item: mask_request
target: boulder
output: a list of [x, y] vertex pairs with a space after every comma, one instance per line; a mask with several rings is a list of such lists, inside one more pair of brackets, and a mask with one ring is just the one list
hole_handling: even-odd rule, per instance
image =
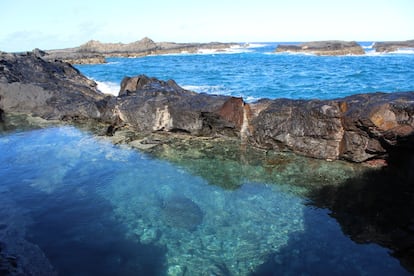
[[[224, 134], [233, 136], [237, 136], [240, 131], [240, 123], [236, 117], [228, 116], [223, 111], [227, 106], [229, 102], [234, 101], [234, 97], [200, 94], [186, 90], [177, 85], [174, 80], [162, 81], [154, 78], [150, 78], [144, 75], [133, 77], [128, 77], [124, 78], [121, 84], [121, 88], [118, 99], [113, 98], [107, 104], [117, 117], [116, 121], [129, 124], [139, 131], [143, 132], [160, 131], [188, 133], [194, 135], [207, 135]], [[238, 103], [242, 105], [242, 101]]]
[[290, 52], [309, 53], [317, 55], [329, 55], [327, 56], [336, 55], [361, 55], [366, 54], [364, 50], [357, 42], [353, 41], [339, 41], [333, 40], [331, 41], [322, 41], [308, 42], [298, 45], [280, 45], [276, 48], [276, 52]]
[[[414, 127], [414, 92], [402, 93], [375, 93], [355, 95], [336, 100], [297, 100], [279, 99], [267, 102], [265, 106], [251, 121], [252, 133], [250, 141], [260, 147], [271, 149], [288, 150], [308, 156], [317, 158], [334, 159], [343, 159], [355, 162], [362, 162], [372, 159], [385, 157], [388, 151], [395, 147], [406, 147], [413, 151]], [[257, 109], [256, 105], [261, 103], [252, 103], [252, 109]]]
[[409, 40], [405, 41], [399, 41], [379, 42], [375, 42], [373, 46], [376, 52], [392, 52], [403, 49], [414, 49], [414, 40]]
[[36, 51], [23, 54], [10, 54], [4, 53], [0, 54], [0, 110], [6, 113], [23, 113], [28, 114], [46, 119], [55, 119], [62, 120], [79, 118], [92, 119], [96, 119], [100, 117], [100, 111], [97, 103], [104, 98], [103, 94], [97, 90], [96, 83], [88, 79], [84, 76], [76, 69], [69, 64], [60, 61], [50, 62], [43, 60], [41, 52]]

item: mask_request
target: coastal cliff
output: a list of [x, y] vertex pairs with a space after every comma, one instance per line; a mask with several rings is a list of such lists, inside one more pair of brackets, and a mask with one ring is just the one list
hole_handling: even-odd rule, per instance
[[156, 42], [146, 37], [141, 40], [126, 44], [122, 43], [103, 43], [99, 41], [92, 40], [78, 47], [64, 49], [50, 50], [45, 51], [44, 59], [51, 61], [60, 60], [74, 64], [83, 64], [104, 63], [106, 57], [138, 57], [150, 55], [182, 53], [183, 52], [195, 53], [201, 50], [223, 51], [226, 49], [240, 44], [232, 43], [222, 43], [218, 42], [204, 43], [190, 43]]
[[334, 55], [361, 55], [366, 54], [364, 50], [357, 42], [353, 41], [339, 41], [334, 40], [330, 41], [322, 41], [308, 42], [297, 45], [292, 44], [286, 45], [281, 44], [276, 48], [275, 52], [285, 52], [304, 53], [308, 53], [318, 55], [325, 55], [329, 56]]
[[414, 92], [360, 94], [333, 100], [291, 100], [287, 99], [263, 100], [253, 103], [245, 103], [242, 98], [201, 94], [183, 89], [173, 81], [162, 81], [144, 76], [128, 77], [123, 80], [119, 97], [103, 95], [96, 87], [96, 83], [88, 79], [67, 63], [59, 62], [48, 62], [36, 53], [30, 53], [19, 55], [2, 53], [0, 60], [0, 109], [3, 116], [12, 113], [23, 113], [49, 120], [60, 120], [81, 122], [93, 120], [107, 125], [107, 134], [114, 135], [116, 131], [127, 126], [140, 133], [162, 132], [167, 133], [184, 133], [195, 137], [221, 135], [227, 137], [237, 137], [243, 143], [247, 143], [266, 150], [289, 151], [315, 158], [334, 160], [343, 159], [354, 162], [363, 162], [375, 159], [386, 159], [389, 152], [399, 148], [413, 151], [414, 123]]

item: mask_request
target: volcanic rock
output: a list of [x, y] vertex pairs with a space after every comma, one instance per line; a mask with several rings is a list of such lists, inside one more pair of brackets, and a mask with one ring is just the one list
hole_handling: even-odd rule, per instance
[[406, 41], [399, 41], [379, 42], [375, 42], [373, 46], [373, 47], [376, 51], [377, 52], [393, 52], [402, 49], [414, 49], [414, 40], [410, 40]]
[[122, 82], [119, 97], [111, 99], [107, 104], [113, 110], [115, 115], [119, 117], [118, 121], [132, 125], [136, 129], [142, 132], [161, 131], [188, 133], [194, 135], [210, 135], [221, 134], [237, 136], [240, 131], [239, 123], [236, 118], [223, 116], [222, 110], [226, 102], [234, 100], [234, 97], [200, 94], [186, 90], [177, 85], [173, 80], [166, 81], [161, 81], [154, 78], [150, 78], [144, 75], [134, 77], [126, 77]]
[[221, 43], [217, 42], [205, 43], [183, 43], [163, 42], [157, 43], [146, 37], [141, 40], [126, 44], [122, 43], [103, 43], [99, 41], [92, 40], [78, 47], [45, 51], [46, 53], [44, 59], [52, 61], [59, 59], [74, 64], [97, 63], [104, 63], [106, 57], [138, 57], [156, 54], [166, 54], [186, 52], [196, 52], [202, 49], [216, 50], [218, 51], [240, 44], [230, 43]]
[[[414, 126], [414, 91], [404, 93], [375, 93], [355, 95], [340, 99], [332, 100], [296, 100], [280, 99], [269, 101], [253, 119], [250, 123], [253, 129], [250, 141], [258, 146], [271, 149], [288, 150], [312, 157], [330, 159], [344, 159], [356, 162], [362, 162], [371, 159], [384, 157], [388, 151], [394, 147], [407, 147], [407, 150], [413, 150]], [[256, 108], [255, 105], [261, 103], [252, 103], [252, 109]]]
[[21, 54], [14, 54], [0, 53], [0, 110], [6, 113], [23, 113], [28, 114], [46, 119], [55, 119], [62, 120], [78, 118], [95, 119], [100, 117], [100, 111], [98, 107], [99, 101], [103, 99], [104, 95], [96, 89], [96, 83], [88, 79], [84, 76], [76, 69], [69, 64], [60, 61], [52, 62], [47, 62], [40, 56], [38, 51]]
[[331, 41], [322, 41], [308, 42], [298, 45], [280, 45], [276, 48], [276, 52], [290, 52], [309, 53], [317, 55], [329, 55], [327, 56], [336, 55], [361, 55], [366, 54], [364, 50], [359, 44], [354, 41], [339, 41], [333, 40]]

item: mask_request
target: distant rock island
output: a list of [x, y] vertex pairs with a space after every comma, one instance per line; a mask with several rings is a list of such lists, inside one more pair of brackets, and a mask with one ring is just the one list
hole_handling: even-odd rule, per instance
[[242, 45], [237, 43], [222, 43], [218, 42], [202, 43], [185, 43], [163, 42], [155, 42], [149, 38], [146, 37], [138, 41], [126, 44], [122, 43], [103, 43], [99, 41], [92, 40], [78, 47], [44, 51], [43, 58], [50, 61], [61, 60], [73, 64], [90, 64], [105, 63], [105, 57], [138, 57], [150, 55], [162, 54], [183, 53], [181, 52], [195, 53], [201, 50], [211, 50], [219, 52], [231, 47]]
[[414, 49], [414, 40], [408, 40], [406, 41], [397, 41], [379, 42], [375, 42], [373, 46], [376, 52], [383, 52], [387, 53], [388, 52], [392, 52], [403, 49]]
[[353, 41], [345, 41], [332, 40], [328, 41], [320, 41], [308, 42], [297, 45], [292, 44], [288, 45], [280, 45], [276, 48], [276, 52], [287, 52], [304, 53], [308, 53], [318, 55], [324, 55], [328, 56], [337, 55], [361, 55], [366, 54], [364, 50], [357, 42]]

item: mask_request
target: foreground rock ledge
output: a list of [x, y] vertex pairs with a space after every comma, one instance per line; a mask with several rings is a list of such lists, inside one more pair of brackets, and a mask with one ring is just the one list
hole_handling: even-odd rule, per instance
[[290, 151], [310, 157], [333, 160], [340, 159], [356, 162], [387, 158], [388, 154], [395, 151], [414, 152], [414, 92], [361, 94], [335, 100], [291, 100], [287, 99], [263, 100], [253, 103], [245, 103], [242, 98], [201, 94], [183, 89], [171, 80], [167, 82], [144, 76], [128, 77], [122, 81], [119, 97], [105, 95], [98, 91], [94, 82], [87, 79], [68, 63], [60, 62], [48, 62], [34, 52], [20, 55], [1, 53], [0, 58], [0, 114], [21, 113], [50, 120], [60, 120], [84, 123], [93, 121], [106, 125], [108, 135], [112, 135], [127, 125], [141, 134], [157, 132], [170, 133], [183, 133], [187, 135], [210, 137], [220, 136], [237, 138], [243, 143], [247, 143], [268, 150]]

